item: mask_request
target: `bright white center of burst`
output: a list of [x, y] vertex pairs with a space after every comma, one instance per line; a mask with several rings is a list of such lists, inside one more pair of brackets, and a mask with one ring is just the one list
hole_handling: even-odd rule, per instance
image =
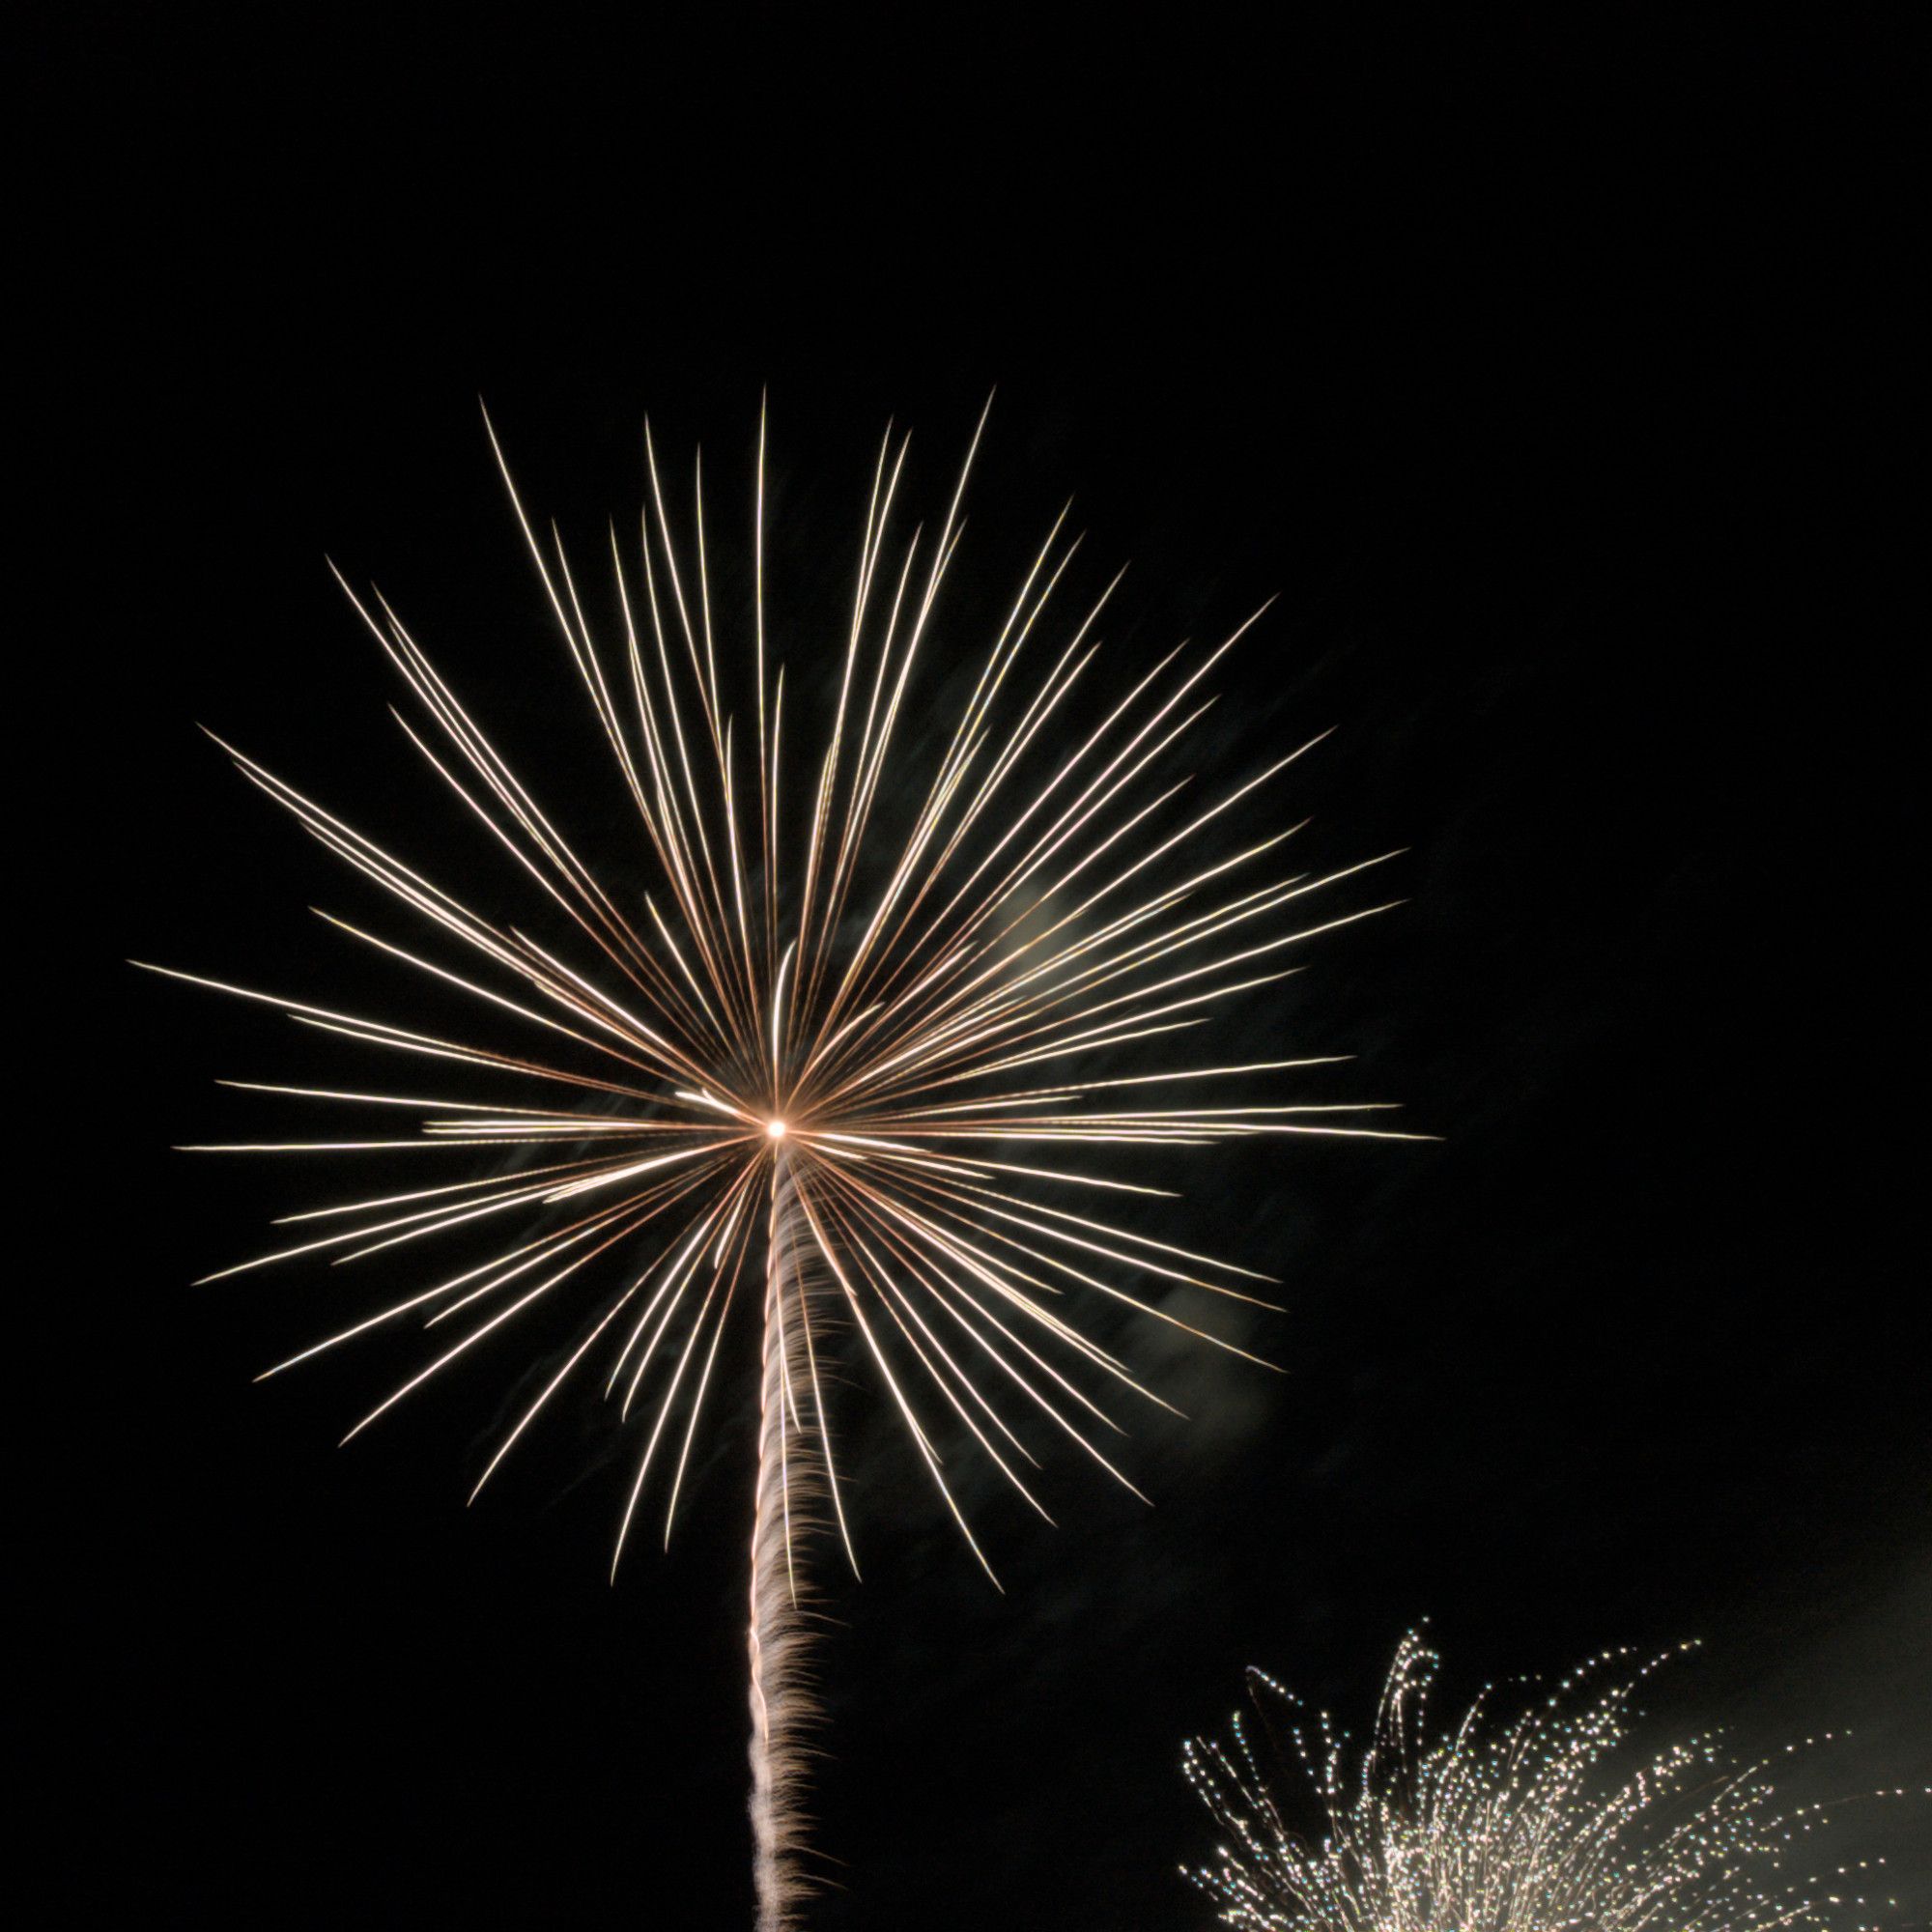
[[767, 1123], [766, 1130], [768, 1137], [774, 1141], [781, 1140], [785, 1135], [787, 1130], [785, 1121], [773, 1117]]

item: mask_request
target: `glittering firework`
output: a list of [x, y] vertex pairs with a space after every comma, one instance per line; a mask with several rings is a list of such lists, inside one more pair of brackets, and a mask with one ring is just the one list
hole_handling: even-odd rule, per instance
[[[301, 1350], [284, 1368], [393, 1322], [455, 1332], [352, 1435], [492, 1337], [562, 1303], [569, 1350], [489, 1456], [478, 1491], [565, 1384], [587, 1384], [638, 1418], [641, 1444], [625, 1491], [612, 1571], [651, 1492], [668, 1540], [733, 1312], [761, 1322], [750, 1637], [753, 1819], [761, 1925], [792, 1924], [803, 1889], [800, 1742], [809, 1723], [807, 1547], [820, 1530], [858, 1567], [826, 1393], [837, 1357], [867, 1363], [976, 1559], [987, 1562], [942, 1463], [940, 1410], [1037, 1512], [1030, 1435], [1061, 1435], [1131, 1489], [1106, 1451], [1106, 1387], [1160, 1401], [1073, 1318], [1080, 1295], [1108, 1299], [1242, 1353], [1169, 1304], [1188, 1293], [1254, 1300], [1264, 1276], [1164, 1242], [1088, 1207], [1092, 1197], [1162, 1193], [1077, 1163], [1130, 1148], [1204, 1148], [1262, 1135], [1390, 1135], [1331, 1103], [1230, 1101], [1231, 1081], [1321, 1064], [1313, 1058], [1215, 1064], [1171, 1050], [1235, 997], [1287, 977], [1291, 948], [1379, 906], [1299, 919], [1312, 896], [1360, 871], [1282, 872], [1283, 830], [1228, 854], [1202, 838], [1310, 748], [1301, 745], [1195, 810], [1183, 760], [1212, 704], [1203, 684], [1240, 636], [1109, 675], [1094, 628], [1114, 585], [1064, 622], [1065, 512], [1034, 557], [948, 736], [907, 768], [909, 692], [955, 545], [975, 438], [936, 535], [888, 536], [908, 445], [888, 432], [872, 474], [848, 620], [823, 658], [828, 732], [792, 803], [785, 673], [766, 640], [763, 418], [759, 419], [746, 637], [717, 638], [700, 461], [688, 534], [675, 532], [647, 428], [648, 495], [636, 548], [610, 540], [612, 635], [597, 639], [560, 540], [512, 504], [637, 829], [617, 870], [585, 863], [381, 594], [351, 598], [420, 709], [401, 726], [463, 811], [487, 828], [553, 930], [544, 939], [449, 890], [239, 752], [240, 771], [428, 930], [432, 951], [330, 917], [337, 929], [473, 1004], [482, 1030], [451, 1037], [422, 1009], [402, 1023], [205, 980], [357, 1047], [487, 1082], [481, 1097], [422, 1097], [420, 1087], [262, 1087], [261, 1092], [418, 1116], [413, 1135], [241, 1144], [242, 1151], [428, 1151], [490, 1163], [488, 1175], [422, 1179], [293, 1216], [301, 1237], [222, 1274], [309, 1256], [347, 1262], [498, 1225], [516, 1232], [480, 1264], [424, 1269], [408, 1296]], [[640, 857], [659, 883], [631, 889]]]
[[[1219, 1906], [1219, 1922], [1250, 1932], [1766, 1932], [1783, 1926], [1869, 1924], [1874, 1901], [1856, 1895], [1878, 1875], [1861, 1866], [1812, 1879], [1790, 1875], [1824, 1807], [1781, 1808], [1766, 1762], [1737, 1765], [1714, 1733], [1632, 1760], [1633, 1696], [1665, 1658], [1634, 1665], [1626, 1652], [1610, 1653], [1577, 1671], [1505, 1721], [1496, 1720], [1487, 1692], [1451, 1730], [1430, 1732], [1428, 1701], [1437, 1661], [1413, 1633], [1398, 1648], [1368, 1747], [1353, 1766], [1345, 1740], [1263, 1672], [1249, 1672], [1255, 1716], [1236, 1715], [1229, 1742], [1190, 1740], [1182, 1758], [1187, 1777], [1228, 1836], [1211, 1867], [1184, 1873]], [[1302, 1784], [1311, 1835], [1298, 1828]]]

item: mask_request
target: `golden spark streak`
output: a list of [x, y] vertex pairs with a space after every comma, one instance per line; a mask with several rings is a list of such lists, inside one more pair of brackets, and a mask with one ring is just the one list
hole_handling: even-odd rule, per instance
[[[205, 1141], [221, 1151], [373, 1153], [477, 1149], [496, 1171], [433, 1185], [396, 1185], [282, 1217], [305, 1232], [208, 1280], [309, 1259], [382, 1266], [442, 1255], [375, 1312], [277, 1364], [270, 1375], [395, 1321], [471, 1324], [357, 1423], [352, 1435], [541, 1303], [570, 1324], [566, 1353], [488, 1457], [473, 1497], [568, 1382], [595, 1383], [642, 1436], [620, 1514], [612, 1572], [655, 1470], [668, 1469], [665, 1540], [694, 1484], [694, 1448], [709, 1392], [734, 1373], [725, 1341], [762, 1222], [766, 1249], [752, 1617], [766, 1924], [785, 1924], [796, 1904], [797, 1646], [812, 1505], [824, 1501], [855, 1576], [858, 1566], [826, 1393], [848, 1361], [868, 1366], [979, 1564], [993, 1572], [945, 1464], [951, 1447], [987, 1458], [1025, 1505], [1050, 1520], [1025, 1434], [1047, 1424], [1140, 1495], [1088, 1432], [1125, 1433], [1094, 1397], [1117, 1385], [1178, 1414], [1082, 1325], [1097, 1297], [1256, 1362], [1263, 1357], [1187, 1319], [1197, 1294], [1250, 1304], [1265, 1273], [1182, 1245], [1127, 1218], [1177, 1191], [1118, 1170], [1115, 1159], [1274, 1137], [1426, 1138], [1349, 1122], [1380, 1103], [1279, 1094], [1277, 1077], [1338, 1064], [1339, 1054], [1187, 1053], [1152, 1043], [1221, 1021], [1234, 1002], [1290, 977], [1274, 956], [1387, 908], [1349, 904], [1298, 925], [1299, 905], [1394, 856], [1247, 885], [1299, 826], [1236, 834], [1237, 817], [1327, 734], [1208, 790], [1217, 672], [1268, 606], [1207, 648], [1182, 644], [1109, 677], [1097, 628], [1122, 582], [1074, 589], [1084, 541], [1064, 505], [1028, 561], [954, 716], [928, 715], [941, 597], [959, 547], [983, 411], [936, 525], [911, 518], [909, 438], [888, 425], [871, 465], [849, 603], [827, 662], [824, 738], [806, 759], [786, 758], [784, 628], [768, 626], [767, 409], [759, 399], [748, 584], [707, 526], [701, 457], [693, 463], [690, 529], [676, 529], [649, 421], [644, 426], [645, 495], [631, 538], [605, 529], [620, 636], [602, 643], [561, 532], [524, 507], [494, 423], [485, 432], [588, 717], [604, 790], [574, 770], [572, 808], [623, 828], [614, 867], [595, 867], [520, 777], [383, 594], [344, 591], [412, 700], [395, 720], [453, 803], [512, 863], [455, 891], [226, 744], [240, 776], [403, 916], [408, 943], [325, 912], [329, 928], [408, 971], [412, 988], [488, 1023], [475, 1040], [156, 968], [354, 1046], [437, 1062], [438, 1098], [374, 1082], [226, 1082], [226, 1091], [410, 1119], [414, 1137]], [[1087, 1156], [1029, 1155], [1022, 1143], [1065, 1143]], [[749, 603], [750, 639], [736, 643], [730, 613]]]

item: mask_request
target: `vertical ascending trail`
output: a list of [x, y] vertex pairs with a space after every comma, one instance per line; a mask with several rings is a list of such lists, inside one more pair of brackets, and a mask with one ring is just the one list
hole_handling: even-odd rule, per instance
[[797, 1418], [811, 1414], [804, 1322], [804, 1283], [799, 1270], [795, 1198], [782, 1152], [774, 1163], [768, 1234], [756, 1492], [751, 1557], [749, 1641], [752, 1794], [757, 1932], [790, 1932], [797, 1927], [807, 1884], [801, 1861], [808, 1822], [802, 1807], [805, 1739], [816, 1713], [805, 1659], [810, 1638], [806, 1582], [800, 1571], [816, 1483], [817, 1460]]

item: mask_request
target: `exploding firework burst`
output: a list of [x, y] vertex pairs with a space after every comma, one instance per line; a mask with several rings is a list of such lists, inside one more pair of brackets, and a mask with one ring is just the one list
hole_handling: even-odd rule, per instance
[[[858, 1565], [825, 1388], [841, 1354], [867, 1366], [975, 1557], [987, 1562], [943, 1465], [938, 1420], [969, 1436], [1027, 1505], [1042, 1431], [1134, 1487], [1107, 1450], [1106, 1388], [1159, 1402], [1076, 1318], [1081, 1295], [1115, 1302], [1243, 1353], [1165, 1303], [1180, 1293], [1256, 1300], [1266, 1278], [1089, 1211], [1093, 1198], [1162, 1192], [1080, 1164], [1131, 1148], [1206, 1148], [1264, 1135], [1394, 1135], [1329, 1102], [1225, 1101], [1230, 1080], [1322, 1064], [1180, 1054], [1181, 1039], [1236, 996], [1287, 977], [1290, 949], [1380, 906], [1301, 917], [1311, 896], [1362, 871], [1283, 871], [1284, 830], [1225, 855], [1203, 838], [1310, 748], [1302, 744], [1196, 809], [1182, 771], [1211, 703], [1203, 684], [1239, 637], [1110, 673], [1094, 630], [1113, 585], [1066, 619], [1065, 512], [1037, 551], [942, 748], [904, 769], [908, 695], [955, 546], [974, 441], [936, 534], [890, 535], [908, 444], [888, 432], [871, 477], [848, 622], [824, 656], [825, 743], [794, 778], [784, 673], [766, 641], [763, 415], [751, 497], [749, 636], [717, 637], [700, 464], [689, 531], [675, 531], [647, 429], [647, 496], [636, 547], [610, 541], [612, 631], [597, 639], [561, 541], [513, 506], [636, 829], [619, 869], [586, 864], [382, 595], [350, 596], [420, 708], [402, 727], [459, 809], [488, 831], [554, 929], [542, 939], [430, 877], [238, 751], [240, 772], [427, 929], [431, 950], [333, 918], [335, 927], [474, 1007], [481, 1030], [452, 1037], [419, 1010], [402, 1023], [175, 974], [272, 1007], [353, 1046], [492, 1083], [480, 1100], [358, 1084], [260, 1091], [418, 1116], [413, 1135], [232, 1144], [229, 1151], [436, 1151], [493, 1164], [488, 1175], [422, 1179], [291, 1216], [300, 1236], [222, 1274], [310, 1257], [348, 1261], [499, 1226], [516, 1232], [480, 1264], [424, 1269], [409, 1295], [300, 1350], [282, 1369], [395, 1322], [450, 1333], [350, 1435], [541, 1306], [569, 1312], [569, 1351], [489, 1455], [478, 1491], [562, 1389], [585, 1384], [637, 1417], [640, 1445], [624, 1492], [612, 1570], [651, 1493], [669, 1537], [727, 1328], [741, 1312], [762, 1324], [751, 1605], [753, 1803], [762, 1924], [791, 1923], [799, 1891], [804, 1546], [814, 1524]], [[651, 891], [630, 888], [640, 858], [657, 875]]]
[[[1734, 1764], [1717, 1734], [1702, 1735], [1632, 1763], [1627, 1750], [1637, 1689], [1666, 1659], [1633, 1665], [1628, 1652], [1611, 1653], [1577, 1670], [1505, 1722], [1493, 1719], [1487, 1692], [1452, 1729], [1431, 1733], [1427, 1707], [1437, 1661], [1414, 1633], [1401, 1643], [1379, 1702], [1373, 1737], [1356, 1767], [1325, 1714], [1311, 1720], [1295, 1697], [1259, 1670], [1249, 1674], [1257, 1722], [1236, 1713], [1228, 1742], [1190, 1740], [1182, 1760], [1188, 1779], [1228, 1836], [1211, 1867], [1184, 1874], [1217, 1903], [1220, 1922], [1249, 1932], [1766, 1932], [1781, 1926], [1867, 1924], [1873, 1901], [1855, 1894], [1876, 1876], [1863, 1866], [1819, 1878], [1790, 1878], [1786, 1866], [1825, 1807], [1780, 1808], [1767, 1763]], [[1307, 1786], [1312, 1834], [1297, 1829], [1296, 1785]]]

